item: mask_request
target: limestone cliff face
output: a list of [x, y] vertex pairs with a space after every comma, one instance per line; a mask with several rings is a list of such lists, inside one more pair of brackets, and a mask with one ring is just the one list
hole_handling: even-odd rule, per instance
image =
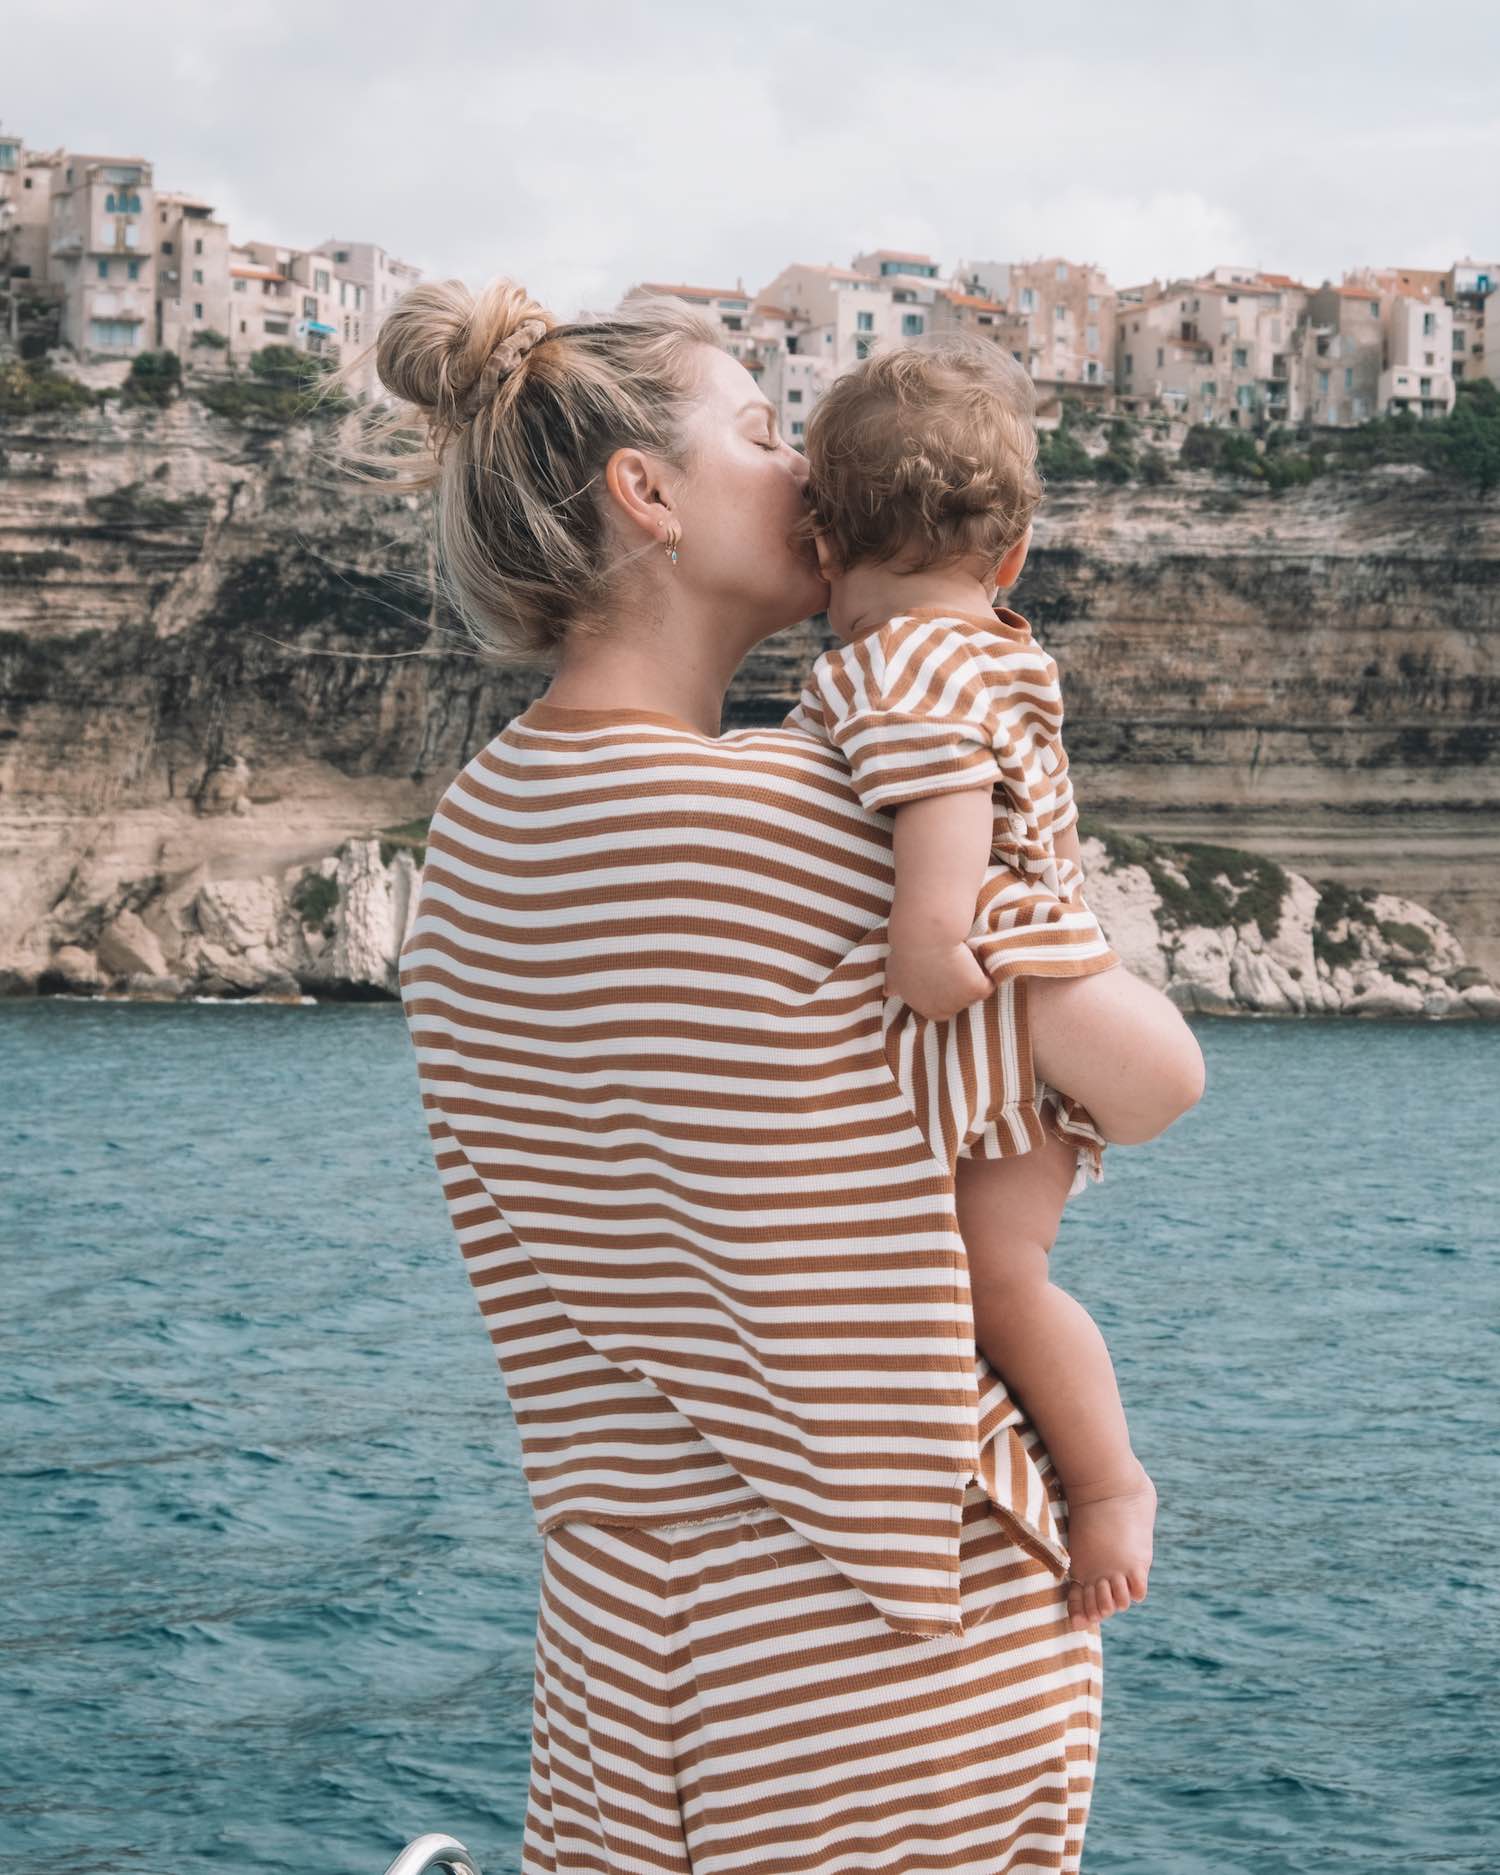
[[[377, 831], [421, 822], [461, 764], [544, 685], [545, 674], [488, 666], [435, 594], [424, 515], [414, 502], [341, 479], [326, 463], [326, 432], [232, 424], [186, 399], [168, 408], [11, 420], [0, 429], [0, 965], [7, 986], [159, 979], [229, 993], [299, 984], [383, 993], [360, 930], [381, 952], [410, 897], [401, 851], [357, 875]], [[1495, 738], [1500, 511], [1441, 494], [1419, 474], [1392, 470], [1272, 498], [1185, 476], [1160, 489], [1057, 491], [1045, 504], [1031, 563], [1013, 598], [1062, 666], [1074, 777], [1090, 822], [1127, 832], [1255, 849], [1300, 874], [1415, 900], [1439, 913], [1468, 957], [1447, 970], [1500, 967]], [[811, 622], [779, 636], [748, 664], [728, 703], [726, 725], [780, 719], [824, 639]], [[305, 919], [292, 897], [317, 910], [309, 875], [329, 881], [322, 917]], [[1247, 962], [1235, 987], [1228, 955], [1233, 1006], [1254, 1007]], [[1128, 874], [1130, 858], [1101, 849], [1097, 872]], [[1413, 922], [1384, 908], [1371, 927]]]

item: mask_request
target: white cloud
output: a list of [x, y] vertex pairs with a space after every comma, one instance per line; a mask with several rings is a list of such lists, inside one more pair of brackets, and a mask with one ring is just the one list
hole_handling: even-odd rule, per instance
[[1500, 10], [1480, 0], [1452, 0], [1440, 34], [1396, 5], [1261, 0], [1254, 22], [1155, 0], [1131, 8], [1056, 0], [1044, 11], [959, 0], [928, 16], [894, 0], [723, 8], [660, 0], [649, 11], [584, 0], [552, 13], [495, 0], [444, 0], [420, 10], [401, 0], [242, 0], [226, 9], [179, 0], [9, 0], [6, 126], [36, 145], [139, 152], [153, 159], [159, 184], [208, 195], [239, 237], [310, 244], [332, 234], [377, 240], [431, 272], [481, 281], [510, 272], [562, 313], [609, 304], [642, 277], [762, 285], [790, 260], [845, 260], [865, 246], [930, 250], [942, 263], [1056, 252], [1101, 263], [1119, 284], [1243, 261], [1322, 280], [1360, 262], [1434, 264], [1500, 247], [1494, 209]]

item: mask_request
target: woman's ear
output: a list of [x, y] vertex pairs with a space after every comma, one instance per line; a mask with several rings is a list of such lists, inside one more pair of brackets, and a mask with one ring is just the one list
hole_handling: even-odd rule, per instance
[[659, 460], [636, 448], [620, 448], [611, 455], [605, 467], [605, 481], [609, 493], [620, 510], [629, 520], [654, 539], [662, 538], [676, 518], [669, 492], [661, 480]]

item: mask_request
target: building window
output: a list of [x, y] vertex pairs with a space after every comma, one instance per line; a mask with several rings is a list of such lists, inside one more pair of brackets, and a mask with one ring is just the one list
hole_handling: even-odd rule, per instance
[[1216, 395], [1216, 382], [1212, 381], [1205, 381], [1202, 386], [1202, 394], [1205, 401], [1212, 401]]
[[316, 320], [318, 312], [318, 299], [312, 295], [304, 295], [302, 299], [302, 312], [304, 317]]
[[1164, 348], [1157, 348], [1156, 363], [1159, 369], [1164, 367]]
[[1378, 317], [1380, 313], [1380, 302], [1377, 300], [1372, 300], [1368, 302], [1368, 309], [1373, 316]]
[[1329, 371], [1321, 370], [1317, 373], [1318, 391], [1320, 396], [1326, 396], [1329, 389]]
[[194, 245], [194, 254], [200, 257], [204, 252], [203, 241], [201, 237], [196, 237]]
[[1099, 348], [1099, 334], [1096, 326], [1089, 326], [1086, 331], [1086, 344], [1088, 352], [1097, 352]]
[[1056, 322], [1065, 322], [1069, 316], [1068, 308], [1060, 303], [1054, 307], [1054, 314]]
[[1131, 354], [1124, 354], [1122, 362], [1124, 375], [1128, 376], [1131, 375], [1133, 368], [1133, 362]]
[[236, 278], [232, 284], [232, 290], [243, 293], [246, 289], [246, 282], [242, 279]]
[[202, 302], [195, 302], [193, 306], [193, 316], [195, 320], [201, 320], [204, 316]]
[[326, 270], [318, 269], [315, 273], [314, 282], [315, 290], [322, 294], [330, 291], [330, 275]]
[[160, 244], [160, 252], [165, 255], [171, 255], [174, 251], [173, 242], [170, 240], [163, 240]]
[[787, 395], [787, 400], [789, 404], [801, 404], [803, 400], [803, 391], [799, 388], [793, 388], [788, 390]]
[[128, 259], [127, 264], [127, 278], [133, 281], [139, 279], [140, 259]]
[[873, 340], [867, 337], [857, 337], [856, 342], [856, 356], [860, 361], [869, 357], [872, 348]]
[[1019, 309], [1023, 312], [1032, 312], [1035, 307], [1035, 293], [1031, 287], [1021, 289], [1019, 297]]
[[1056, 268], [1056, 279], [1059, 281], [1066, 281], [1068, 277], [1068, 265], [1064, 262], [1058, 262]]
[[805, 426], [802, 421], [795, 421], [791, 426], [791, 430], [793, 437], [800, 437], [804, 435]]
[[919, 313], [905, 313], [902, 319], [902, 332], [905, 337], [920, 336], [924, 330], [924, 316]]
[[1452, 375], [1455, 382], [1459, 382], [1463, 380], [1464, 370], [1464, 365], [1463, 361], [1455, 360], [1452, 367]]
[[1432, 382], [1431, 378], [1425, 376], [1420, 379], [1419, 387], [1420, 395], [1424, 398], [1431, 397]]
[[246, 322], [242, 319], [239, 323], [239, 331], [243, 334], [247, 331]]
[[1454, 330], [1452, 344], [1454, 352], [1464, 352], [1466, 345], [1466, 334], [1462, 328]]
[[1233, 347], [1233, 367], [1239, 369], [1244, 369], [1248, 367], [1248, 347]]
[[1346, 367], [1344, 374], [1344, 385], [1346, 390], [1352, 390], [1354, 374], [1352, 367]]
[[203, 284], [204, 280], [203, 270], [199, 269], [193, 269], [193, 283], [198, 284]]
[[96, 263], [97, 269], [97, 278], [106, 280], [109, 276], [109, 263], [107, 259], [100, 258]]
[[264, 331], [268, 334], [285, 335], [288, 331], [288, 322], [284, 320], [278, 320], [266, 319], [264, 323]]
[[866, 311], [858, 311], [857, 316], [857, 330], [861, 332], [869, 332], [873, 331], [874, 322], [873, 313]]
[[1424, 363], [1428, 368], [1432, 368], [1435, 364], [1435, 354], [1431, 352], [1424, 353]]
[[105, 204], [105, 209], [106, 213], [116, 213], [116, 197], [114, 191], [110, 191], [106, 193]]
[[1098, 296], [1091, 294], [1087, 296], [1087, 310], [1092, 313], [1098, 311]]
[[1423, 336], [1431, 336], [1435, 333], [1436, 327], [1435, 315], [1430, 311], [1423, 314]]

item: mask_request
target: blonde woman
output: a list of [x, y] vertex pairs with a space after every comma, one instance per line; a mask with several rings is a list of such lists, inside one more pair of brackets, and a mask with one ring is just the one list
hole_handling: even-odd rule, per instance
[[842, 755], [795, 726], [723, 729], [724, 696], [747, 653], [826, 604], [813, 549], [796, 544], [807, 471], [754, 380], [685, 305], [646, 301], [615, 317], [566, 324], [504, 280], [473, 297], [459, 282], [418, 285], [389, 314], [378, 341], [378, 373], [397, 401], [360, 453], [367, 472], [433, 491], [437, 546], [447, 588], [489, 656], [548, 672], [543, 694], [488, 738], [447, 789], [435, 814], [400, 979], [437, 1171], [515, 1418], [542, 1546], [524, 1869], [775, 1875], [940, 1867], [954, 1875], [1078, 1870], [1101, 1722], [1100, 1631], [1068, 1621], [1067, 1507], [1046, 1451], [979, 1349], [954, 1200], [956, 1158], [997, 1127], [1022, 1150], [1049, 1137], [1021, 978], [946, 1021], [922, 1018], [882, 992], [892, 880], [891, 818], [861, 806]]

